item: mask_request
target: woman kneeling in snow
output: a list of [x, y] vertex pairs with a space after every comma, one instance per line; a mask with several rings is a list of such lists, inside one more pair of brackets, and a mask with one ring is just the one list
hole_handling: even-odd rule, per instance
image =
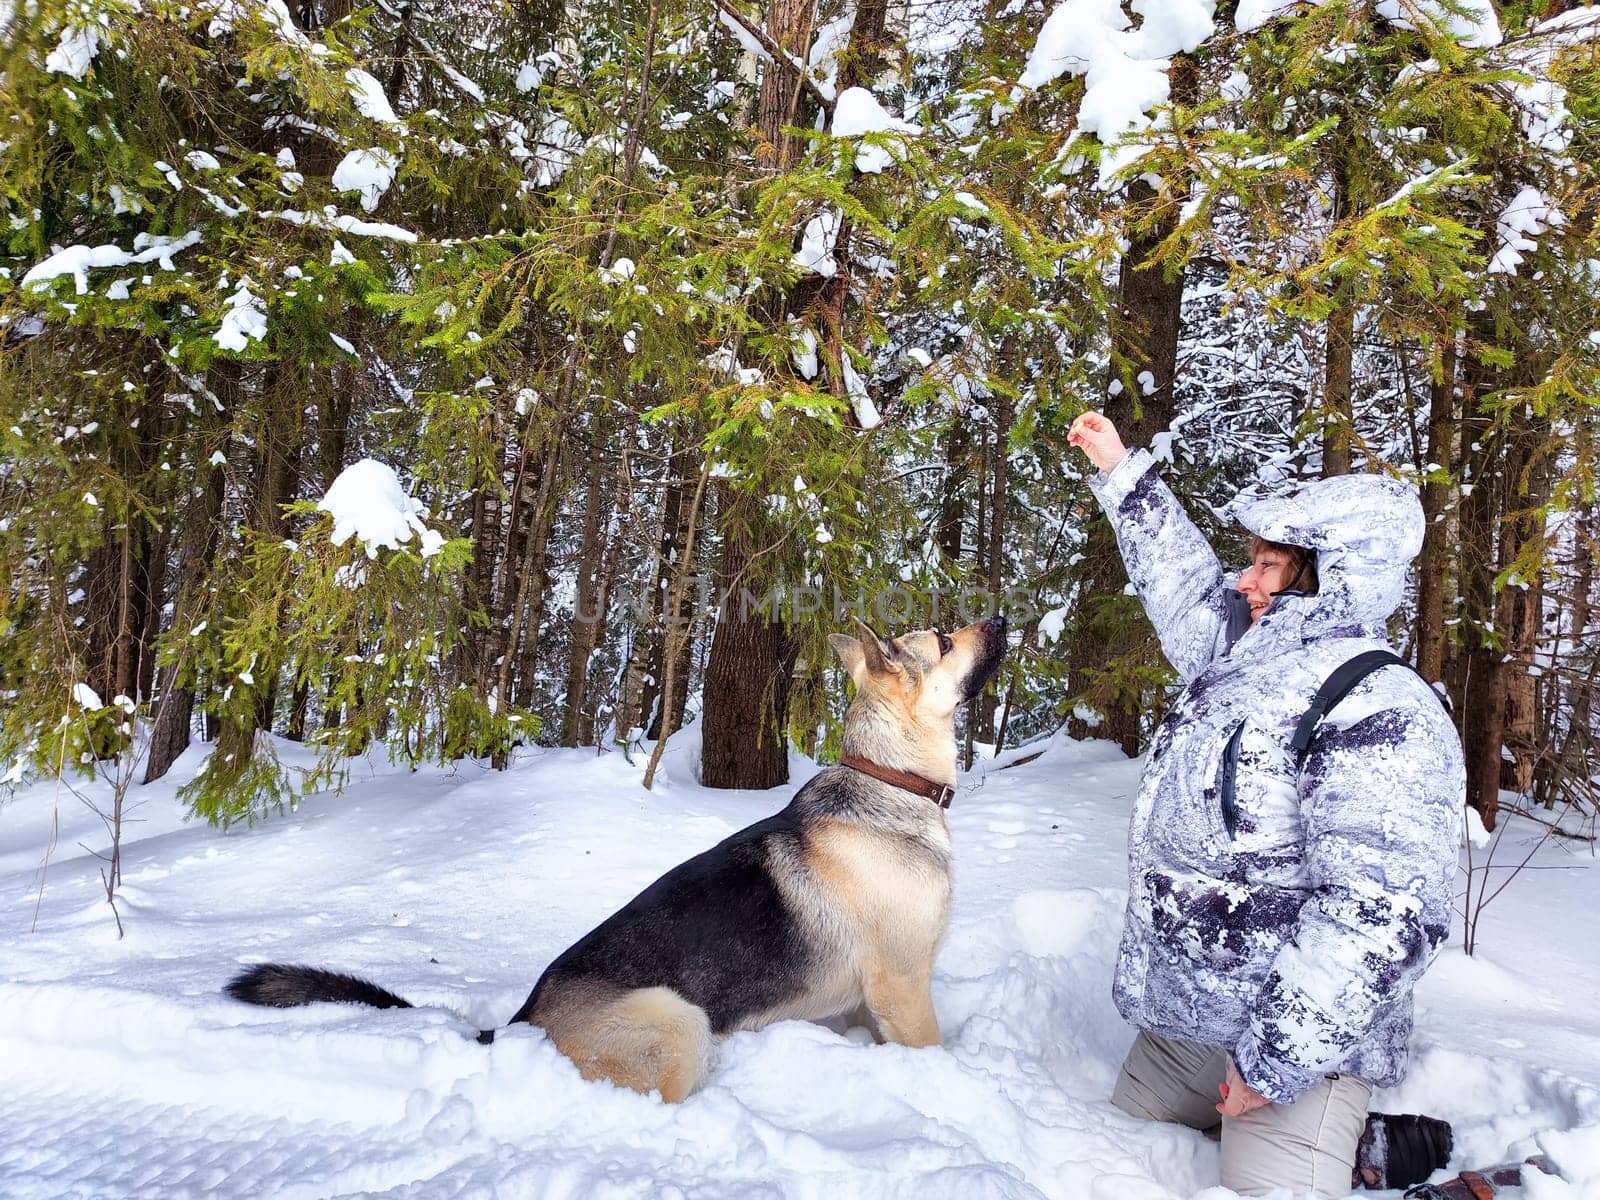
[[[1091, 483], [1115, 530], [1129, 575], [1184, 687], [1154, 735], [1129, 829], [1130, 896], [1116, 970], [1114, 1003], [1140, 1031], [1122, 1069], [1112, 1101], [1127, 1113], [1206, 1129], [1221, 1125], [1221, 1182], [1246, 1196], [1284, 1187], [1325, 1197], [1348, 1194], [1373, 1086], [1396, 1084], [1405, 1072], [1414, 986], [1448, 933], [1465, 785], [1463, 753], [1452, 722], [1427, 683], [1404, 665], [1367, 674], [1319, 726], [1298, 769], [1291, 736], [1326, 678], [1357, 654], [1386, 648], [1382, 625], [1402, 600], [1407, 567], [1422, 545], [1423, 517], [1415, 491], [1385, 476], [1345, 476], [1310, 482], [1288, 495], [1245, 504], [1237, 518], [1255, 537], [1252, 565], [1229, 587], [1217, 558], [1141, 450], [1128, 452], [1108, 418], [1091, 412], [1075, 421], [1070, 437], [1101, 471]], [[1412, 1117], [1391, 1134], [1438, 1133], [1419, 1177], [1442, 1163], [1449, 1135]]]

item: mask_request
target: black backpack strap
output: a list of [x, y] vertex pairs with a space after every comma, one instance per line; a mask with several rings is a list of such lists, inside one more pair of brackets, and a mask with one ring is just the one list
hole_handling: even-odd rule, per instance
[[1236, 726], [1225, 748], [1218, 786], [1220, 808], [1227, 833], [1230, 839], [1236, 835], [1238, 819], [1236, 797], [1236, 783], [1240, 744], [1245, 722], [1241, 720]]
[[[1339, 666], [1320, 687], [1308, 709], [1299, 721], [1291, 742], [1297, 772], [1302, 768], [1318, 724], [1354, 687], [1369, 675], [1386, 666], [1397, 665], [1415, 671], [1410, 662], [1389, 650], [1374, 650], [1361, 653]], [[1448, 711], [1448, 703], [1430, 684], [1429, 689]]]

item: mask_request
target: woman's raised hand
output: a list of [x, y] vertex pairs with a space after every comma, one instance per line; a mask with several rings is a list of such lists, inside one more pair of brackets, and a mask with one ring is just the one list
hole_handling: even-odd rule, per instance
[[1069, 443], [1083, 450], [1097, 469], [1103, 472], [1109, 472], [1122, 461], [1127, 452], [1113, 422], [1097, 411], [1082, 413], [1073, 423], [1069, 432]]

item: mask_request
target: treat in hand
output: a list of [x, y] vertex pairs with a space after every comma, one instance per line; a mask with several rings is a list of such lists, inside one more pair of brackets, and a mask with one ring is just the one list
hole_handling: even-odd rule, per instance
[[1112, 421], [1099, 412], [1092, 411], [1081, 414], [1071, 425], [1068, 440], [1070, 445], [1076, 446], [1084, 451], [1096, 468], [1103, 472], [1109, 472], [1126, 456], [1127, 452]]

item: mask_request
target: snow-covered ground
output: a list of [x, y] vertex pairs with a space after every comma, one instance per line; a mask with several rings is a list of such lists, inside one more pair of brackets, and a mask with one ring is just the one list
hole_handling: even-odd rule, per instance
[[[1107, 1103], [1117, 1066], [1132, 1036], [1110, 1005], [1110, 970], [1123, 905], [1125, 816], [1140, 766], [1104, 743], [1055, 742], [1036, 762], [968, 778], [950, 813], [958, 870], [952, 925], [933, 990], [947, 1045], [923, 1051], [869, 1044], [865, 1033], [790, 1022], [724, 1042], [705, 1088], [678, 1107], [582, 1079], [534, 1028], [519, 1028], [482, 1047], [462, 1032], [506, 1020], [553, 956], [668, 867], [784, 804], [790, 792], [718, 793], [694, 785], [690, 729], [652, 794], [620, 754], [534, 753], [501, 775], [473, 767], [416, 773], [363, 764], [343, 794], [312, 795], [292, 813], [224, 834], [181, 819], [172, 781], [133, 790], [119, 938], [99, 886], [100, 822], [71, 794], [35, 785], [0, 808], [0, 1197], [813, 1197], [872, 1196], [1223, 1200], [1215, 1144], [1186, 1129], [1131, 1121]], [[1540, 1200], [1600, 1196], [1600, 967], [1593, 922], [1600, 905], [1600, 871], [1585, 845], [1552, 840], [1484, 916], [1476, 959], [1449, 948], [1423, 982], [1412, 1076], [1375, 1106], [1445, 1116], [1457, 1126], [1456, 1166], [1485, 1165], [1544, 1147], [1570, 1175], [1525, 1189]], [[220, 989], [241, 964], [273, 959], [349, 968], [438, 1010], [256, 1009], [226, 1000]], [[1498, 856], [1514, 862], [1542, 830], [1522, 821]], [[187, 779], [201, 762], [192, 749], [172, 774]], [[796, 759], [795, 787], [815, 768]]]

